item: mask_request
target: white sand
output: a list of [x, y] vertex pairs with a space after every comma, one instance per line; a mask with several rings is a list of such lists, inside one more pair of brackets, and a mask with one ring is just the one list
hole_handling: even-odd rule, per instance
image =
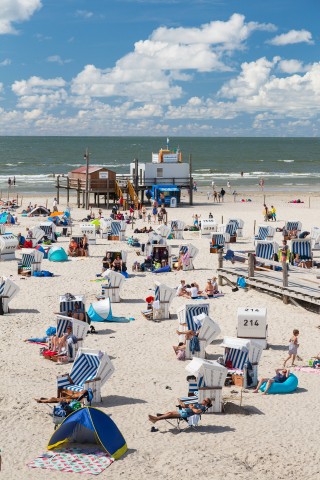
[[[178, 434], [165, 422], [158, 422], [159, 433], [151, 433], [148, 414], [175, 409], [176, 398], [187, 393], [185, 362], [177, 361], [171, 348], [177, 341], [177, 319], [155, 323], [146, 321], [140, 313], [145, 307], [145, 298], [150, 295], [154, 280], [161, 280], [173, 287], [184, 277], [189, 283], [194, 279], [204, 286], [206, 279], [214, 274], [217, 266], [217, 255], [209, 254], [209, 241], [192, 232], [185, 232], [185, 240], [189, 240], [200, 249], [193, 272], [177, 272], [156, 276], [151, 273], [131, 275], [126, 282], [122, 303], [113, 305], [113, 315], [134, 316], [136, 321], [126, 324], [95, 324], [98, 335], [88, 335], [84, 346], [107, 351], [115, 365], [115, 373], [103, 388], [103, 402], [100, 406], [118, 425], [128, 444], [129, 452], [103, 473], [100, 478], [125, 479], [149, 478], [160, 479], [305, 479], [320, 479], [319, 427], [320, 404], [319, 399], [320, 376], [297, 372], [300, 388], [295, 394], [264, 397], [245, 392], [242, 410], [236, 401], [227, 405], [227, 413], [203, 415], [199, 430]], [[96, 246], [90, 246], [91, 258], [59, 264], [43, 260], [43, 268], [54, 272], [54, 278], [20, 278], [17, 274], [17, 261], [0, 263], [0, 274], [9, 275], [22, 289], [11, 304], [12, 312], [0, 318], [1, 326], [0, 362], [2, 370], [0, 393], [2, 475], [4, 479], [86, 478], [90, 477], [29, 468], [25, 464], [44, 451], [53, 429], [49, 406], [36, 404], [33, 397], [56, 395], [56, 374], [68, 371], [71, 366], [59, 366], [40, 357], [39, 347], [24, 343], [23, 339], [32, 336], [42, 336], [49, 325], [55, 325], [54, 312], [58, 311], [58, 295], [68, 292], [86, 295], [87, 307], [99, 292], [102, 284], [90, 281], [101, 269], [101, 259], [110, 242], [99, 239]], [[210, 314], [221, 326], [223, 336], [236, 334], [236, 313], [239, 306], [267, 306], [270, 349], [263, 351], [259, 374], [270, 376], [286, 357], [288, 341], [294, 327], [301, 331], [299, 353], [305, 361], [320, 350], [319, 316], [292, 305], [284, 305], [280, 299], [254, 290], [231, 292], [230, 287], [223, 287], [224, 297], [210, 301]], [[197, 197], [197, 206], [169, 210], [169, 219], [180, 218], [191, 224], [192, 213], [200, 213], [204, 219], [210, 210], [218, 221], [237, 215], [245, 221], [242, 249], [252, 248], [253, 222], [262, 223], [262, 196], [253, 196], [253, 203], [236, 203], [228, 196], [225, 205], [208, 205], [205, 194]], [[277, 208], [278, 220], [275, 226], [283, 226], [283, 220], [300, 219], [306, 231], [319, 222], [319, 198], [312, 197], [311, 204], [291, 205], [286, 202], [292, 197], [267, 196], [267, 204], [274, 203]], [[19, 218], [22, 224], [11, 229], [16, 233], [39, 222], [39, 218]], [[113, 244], [128, 251], [129, 274], [133, 262], [138, 259], [134, 250], [123, 242]], [[214, 343], [208, 350], [211, 357], [222, 353], [221, 347]], [[171, 307], [172, 314], [187, 300], [177, 297]], [[81, 220], [85, 215], [83, 210], [73, 209], [74, 219]], [[67, 246], [66, 239], [58, 239], [62, 246]], [[176, 248], [180, 241], [170, 240]], [[226, 388], [223, 395], [228, 396], [231, 390]], [[277, 233], [276, 240], [281, 241], [281, 234]]]

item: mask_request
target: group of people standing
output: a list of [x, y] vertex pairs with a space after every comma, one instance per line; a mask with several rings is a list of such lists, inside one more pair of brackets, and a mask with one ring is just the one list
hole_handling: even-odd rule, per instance
[[265, 203], [263, 206], [263, 211], [264, 221], [276, 221], [276, 210], [274, 206], [272, 204], [270, 211], [266, 204]]

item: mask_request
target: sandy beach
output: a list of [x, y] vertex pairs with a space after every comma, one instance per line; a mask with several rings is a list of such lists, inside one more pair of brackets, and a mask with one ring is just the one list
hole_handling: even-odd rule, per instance
[[[59, 307], [59, 295], [66, 293], [85, 294], [87, 308], [100, 292], [101, 284], [94, 281], [97, 273], [101, 273], [102, 257], [110, 245], [128, 252], [128, 278], [122, 291], [123, 302], [112, 305], [113, 315], [134, 317], [135, 321], [126, 324], [114, 323], [94, 323], [98, 334], [86, 336], [85, 347], [107, 351], [115, 367], [115, 373], [102, 389], [103, 402], [98, 406], [115, 421], [127, 441], [128, 453], [101, 474], [101, 478], [133, 480], [137, 478], [172, 479], [230, 479], [263, 480], [271, 478], [291, 480], [320, 478], [320, 459], [317, 424], [320, 413], [319, 393], [320, 376], [298, 371], [299, 389], [292, 394], [263, 396], [246, 389], [241, 408], [238, 399], [239, 393], [230, 394], [230, 388], [224, 388], [223, 395], [226, 399], [225, 413], [203, 415], [198, 430], [179, 433], [165, 422], [157, 422], [158, 432], [152, 432], [148, 414], [176, 409], [177, 397], [187, 395], [186, 362], [178, 362], [171, 347], [177, 343], [177, 308], [188, 300], [180, 297], [174, 299], [171, 306], [172, 319], [156, 323], [145, 319], [140, 312], [146, 307], [145, 298], [152, 293], [154, 281], [159, 280], [171, 287], [177, 287], [182, 278], [190, 283], [195, 279], [203, 289], [207, 279], [216, 273], [218, 256], [209, 253], [209, 238], [200, 238], [198, 232], [184, 232], [185, 241], [169, 240], [175, 254], [180, 243], [190, 242], [199, 248], [194, 271], [164, 273], [157, 276], [151, 273], [133, 273], [131, 267], [138, 258], [134, 249], [123, 242], [112, 242], [98, 238], [97, 245], [90, 245], [90, 257], [73, 259], [64, 263], [53, 263], [43, 259], [42, 268], [55, 273], [52, 278], [23, 278], [17, 275], [17, 261], [0, 262], [1, 275], [9, 276], [20, 287], [20, 291], [10, 304], [11, 312], [1, 317], [0, 359], [2, 370], [0, 397], [2, 475], [5, 480], [42, 479], [79, 478], [74, 474], [28, 468], [26, 464], [43, 452], [53, 431], [51, 408], [34, 402], [35, 397], [49, 397], [56, 394], [56, 375], [70, 371], [71, 365], [57, 365], [39, 356], [39, 346], [23, 343], [25, 338], [42, 336], [50, 325], [55, 326], [55, 314]], [[287, 355], [288, 342], [294, 328], [300, 329], [299, 365], [305, 365], [309, 359], [320, 351], [319, 315], [292, 305], [284, 305], [281, 299], [252, 289], [233, 292], [229, 286], [222, 286], [223, 297], [210, 300], [210, 316], [221, 326], [220, 342], [224, 336], [236, 336], [237, 307], [266, 307], [268, 314], [269, 349], [263, 351], [258, 376], [273, 376], [275, 368], [280, 368]], [[181, 219], [191, 226], [193, 213], [207, 219], [210, 211], [219, 223], [232, 216], [244, 219], [244, 236], [236, 247], [242, 250], [253, 248], [254, 223], [263, 223], [263, 193], [250, 194], [251, 202], [233, 201], [232, 195], [227, 194], [225, 203], [213, 204], [204, 191], [195, 194], [195, 205], [168, 210], [168, 220]], [[303, 231], [319, 224], [320, 197], [296, 192], [280, 194], [266, 192], [266, 203], [277, 208], [277, 220], [272, 226], [282, 227], [285, 220], [301, 220]], [[24, 217], [18, 214], [19, 225], [12, 226], [12, 232], [17, 233], [38, 224], [43, 219]], [[83, 209], [72, 208], [74, 232], [86, 213]], [[223, 351], [216, 340], [208, 349], [208, 359], [216, 359]], [[33, 203], [45, 202], [46, 197], [29, 197]], [[297, 205], [287, 202], [299, 197], [306, 202]], [[66, 248], [69, 239], [61, 237], [57, 242]], [[58, 208], [63, 209], [67, 205], [63, 197]], [[275, 240], [281, 244], [281, 233], [276, 233]], [[135, 227], [144, 226], [142, 220], [137, 220]], [[140, 241], [146, 239], [146, 235], [138, 234]], [[128, 225], [127, 237], [133, 230]], [[315, 258], [320, 258], [320, 252], [315, 252]], [[24, 198], [24, 207], [30, 201]]]

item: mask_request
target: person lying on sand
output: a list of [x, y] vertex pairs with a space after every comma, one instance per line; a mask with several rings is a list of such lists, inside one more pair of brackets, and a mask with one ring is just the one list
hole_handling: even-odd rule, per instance
[[84, 390], [80, 392], [62, 392], [60, 397], [49, 397], [51, 398], [40, 397], [39, 399], [35, 398], [34, 400], [38, 403], [59, 403], [62, 401], [69, 403], [73, 400], [81, 401], [83, 399], [88, 395], [88, 390]]
[[267, 395], [270, 388], [273, 383], [283, 383], [287, 380], [288, 376], [289, 378], [290, 370], [284, 369], [276, 369], [276, 375], [272, 378], [261, 378], [255, 390], [253, 390], [253, 393], [258, 393], [260, 388], [263, 383], [267, 382], [265, 391], [264, 391], [263, 395]]
[[181, 419], [186, 419], [192, 415], [205, 413], [206, 410], [212, 406], [211, 400], [209, 398], [205, 398], [200, 404], [198, 403], [187, 405], [179, 401], [181, 408], [177, 411], [170, 411], [163, 414], [158, 414], [155, 416], [149, 415], [148, 417], [150, 422], [155, 423], [161, 420], [173, 419], [174, 418]]

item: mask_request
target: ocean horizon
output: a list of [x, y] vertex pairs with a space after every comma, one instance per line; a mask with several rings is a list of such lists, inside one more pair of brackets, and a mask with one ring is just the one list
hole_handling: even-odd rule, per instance
[[[213, 179], [217, 187], [225, 187], [229, 181], [232, 189], [242, 191], [253, 191], [259, 189], [259, 179], [264, 178], [266, 191], [288, 191], [295, 190], [309, 192], [319, 191], [320, 181], [320, 138], [292, 137], [285, 138], [279, 137], [170, 137], [170, 149], [181, 148], [184, 162], [188, 162], [191, 155], [193, 176], [200, 190], [210, 186]], [[53, 193], [55, 189], [55, 176], [64, 174], [85, 164], [84, 155], [86, 148], [89, 148], [90, 164], [104, 166], [122, 175], [129, 174], [129, 164], [136, 158], [142, 163], [151, 162], [152, 152], [157, 153], [159, 149], [166, 147], [166, 137], [68, 137], [55, 136], [27, 137], [7, 136], [0, 138], [2, 154], [0, 181], [0, 190], [4, 196], [8, 190], [8, 179], [15, 177], [16, 185], [14, 190], [18, 193]]]

